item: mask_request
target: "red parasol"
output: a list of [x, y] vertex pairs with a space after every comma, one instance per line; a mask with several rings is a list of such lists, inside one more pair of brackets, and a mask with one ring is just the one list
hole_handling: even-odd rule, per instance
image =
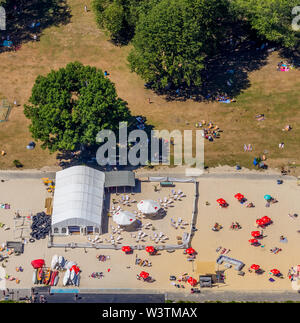
[[32, 265], [34, 269], [41, 268], [45, 265], [45, 261], [42, 259], [35, 259], [37, 260], [33, 260], [31, 263], [31, 265]]
[[250, 268], [256, 271], [260, 269], [260, 266], [255, 264], [252, 264]]
[[148, 246], [145, 248], [146, 252], [150, 253], [154, 253], [155, 249], [153, 246]]
[[144, 271], [143, 271], [138, 275], [142, 278], [145, 279], [149, 277], [149, 273], [148, 273]]
[[123, 246], [122, 249], [123, 252], [127, 253], [131, 251], [131, 247], [129, 246]]
[[188, 282], [191, 286], [195, 286], [197, 284], [197, 280], [192, 277], [189, 277]]
[[262, 234], [258, 231], [252, 231], [251, 234], [252, 237], [260, 237], [261, 235]]
[[264, 226], [265, 223], [261, 220], [263, 219], [257, 219], [256, 222], [257, 225], [260, 226]]
[[189, 247], [191, 248], [186, 249], [186, 253], [191, 255], [196, 253], [196, 252], [193, 248]]
[[256, 239], [251, 239], [248, 241], [252, 244], [257, 244], [258, 242], [258, 240]]
[[280, 273], [281, 272], [277, 269], [271, 269], [273, 270], [269, 271], [275, 275], [279, 275]]
[[238, 193], [234, 196], [237, 200], [241, 201], [240, 200], [244, 199], [244, 195], [240, 194], [242, 193]]
[[222, 198], [218, 199], [217, 202], [221, 205], [227, 204], [226, 203], [226, 201]]
[[265, 224], [269, 223], [270, 221], [271, 223], [271, 219], [269, 217], [265, 216], [261, 218], [261, 221]]

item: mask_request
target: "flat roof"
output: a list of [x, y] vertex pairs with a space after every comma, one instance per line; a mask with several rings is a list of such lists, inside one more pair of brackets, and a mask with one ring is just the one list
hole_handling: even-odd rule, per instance
[[105, 188], [114, 187], [124, 187], [126, 186], [131, 187], [135, 187], [135, 175], [133, 172], [129, 171], [111, 171], [109, 172], [105, 172], [105, 182], [104, 184]]

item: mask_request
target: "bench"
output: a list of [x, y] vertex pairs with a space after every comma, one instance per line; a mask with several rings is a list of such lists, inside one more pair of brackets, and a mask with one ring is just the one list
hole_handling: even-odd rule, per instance
[[167, 181], [165, 182], [160, 182], [160, 186], [163, 187], [173, 187], [176, 186], [172, 183], [174, 182], [169, 182]]

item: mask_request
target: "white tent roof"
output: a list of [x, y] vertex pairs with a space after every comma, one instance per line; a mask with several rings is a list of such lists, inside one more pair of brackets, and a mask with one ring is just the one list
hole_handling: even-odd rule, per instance
[[113, 221], [117, 223], [119, 225], [123, 225], [125, 226], [130, 225], [136, 220], [135, 215], [128, 211], [117, 211], [113, 216]]
[[161, 207], [159, 203], [153, 200], [141, 200], [137, 205], [138, 210], [145, 214], [153, 214], [157, 212]]
[[56, 174], [56, 178], [54, 198], [52, 220], [52, 226], [62, 227], [71, 226], [94, 226], [101, 227], [101, 222], [104, 192], [105, 173], [85, 166], [74, 166], [58, 172]]

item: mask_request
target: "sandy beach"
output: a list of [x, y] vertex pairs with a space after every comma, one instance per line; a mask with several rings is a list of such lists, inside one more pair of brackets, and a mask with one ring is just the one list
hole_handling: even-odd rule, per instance
[[[216, 251], [219, 246], [230, 250], [227, 256], [243, 261], [245, 265], [245, 276], [239, 276], [234, 268], [227, 269], [224, 265], [216, 266], [216, 270], [224, 270], [226, 284], [219, 284], [213, 289], [236, 290], [291, 290], [291, 283], [287, 277], [288, 269], [300, 262], [296, 251], [300, 240], [300, 234], [296, 232], [300, 227], [300, 218], [292, 219], [287, 214], [298, 213], [298, 198], [300, 187], [296, 185], [296, 179], [286, 179], [282, 185], [277, 185], [276, 180], [262, 175], [260, 179], [248, 177], [242, 178], [224, 176], [219, 172], [217, 177], [204, 177], [199, 179], [199, 207], [195, 234], [191, 245], [198, 253], [196, 261], [215, 262], [219, 255]], [[187, 261], [187, 256], [183, 254], [183, 249], [171, 253], [161, 250], [160, 255], [150, 256], [144, 251], [136, 251], [131, 255], [126, 255], [121, 251], [111, 250], [47, 248], [48, 238], [26, 244], [24, 254], [17, 256], [11, 254], [5, 266], [6, 273], [20, 279], [19, 285], [14, 281], [7, 281], [7, 288], [33, 288], [31, 261], [38, 258], [44, 258], [48, 267], [54, 254], [63, 255], [66, 259], [76, 261], [82, 271], [81, 275], [80, 288], [98, 288], [108, 289], [119, 288], [150, 289], [163, 291], [176, 290], [169, 280], [170, 275], [179, 276], [185, 272], [197, 279], [195, 264]], [[1, 203], [10, 203], [10, 210], [0, 209], [0, 221], [9, 226], [11, 230], [0, 229], [0, 242], [19, 241], [14, 237], [13, 222], [14, 212], [18, 210], [24, 215], [44, 210], [45, 198], [49, 196], [40, 179], [12, 179], [0, 183]], [[170, 226], [170, 218], [182, 218], [190, 224], [194, 191], [193, 185], [180, 183], [175, 186], [175, 190], [180, 189], [186, 193], [186, 197], [167, 210], [167, 216], [155, 223], [156, 230], [164, 232], [169, 238], [168, 243], [176, 243], [176, 235], [184, 233], [183, 229], [176, 230]], [[261, 242], [264, 247], [255, 247], [250, 245], [251, 231], [256, 230], [255, 220], [266, 215], [272, 219], [273, 223], [263, 231], [264, 237]], [[170, 192], [170, 188], [164, 188], [159, 192], [154, 192], [153, 183], [142, 184], [141, 191], [133, 196], [137, 200], [162, 198]], [[156, 280], [152, 284], [136, 280], [136, 276], [141, 270], [145, 270]], [[239, 203], [233, 196], [238, 192], [244, 194], [248, 201], [254, 203], [255, 208], [247, 208]], [[247, 272], [248, 267], [254, 263], [260, 265], [265, 272], [261, 275]], [[276, 278], [271, 284], [269, 271], [274, 268], [280, 269], [284, 278]], [[272, 204], [269, 208], [265, 207], [264, 194], [269, 194], [278, 200], [277, 204]], [[151, 261], [152, 267], [141, 267], [135, 264], [136, 257]], [[129, 233], [122, 233], [122, 245], [136, 243]], [[216, 199], [223, 197], [230, 205], [224, 210], [218, 206]], [[76, 237], [56, 238], [67, 241], [87, 241], [86, 237]], [[92, 272], [103, 272], [104, 277], [98, 280], [89, 277]], [[237, 221], [242, 227], [239, 231], [230, 230], [231, 223]], [[216, 221], [224, 227], [217, 233], [211, 230]], [[101, 262], [95, 257], [99, 254], [110, 256], [107, 261]], [[283, 249], [277, 254], [272, 254], [269, 249], [276, 247]], [[286, 244], [279, 241], [281, 234], [287, 238]], [[22, 266], [25, 271], [16, 273], [16, 266]], [[57, 287], [62, 288], [62, 273]], [[179, 290], [189, 292], [190, 286], [186, 284], [186, 289]], [[143, 244], [151, 244], [148, 236]], [[137, 207], [132, 205], [128, 210], [133, 210]], [[103, 238], [112, 233], [107, 232]], [[206, 205], [207, 200], [210, 205]]]

